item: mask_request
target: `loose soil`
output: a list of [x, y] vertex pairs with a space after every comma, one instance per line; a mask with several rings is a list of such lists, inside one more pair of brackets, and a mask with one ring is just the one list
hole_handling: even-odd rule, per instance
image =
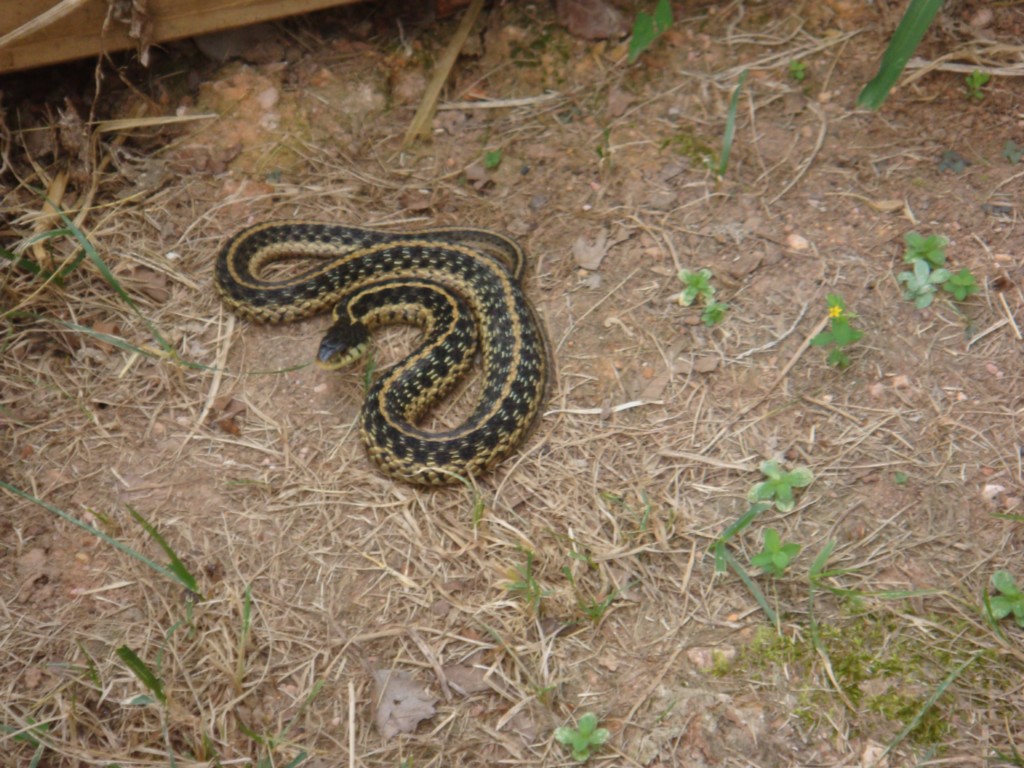
[[[456, 20], [423, 20], [379, 7], [341, 9], [269, 26], [246, 40], [246, 58], [215, 63], [189, 42], [154, 51], [150, 68], [119, 62], [88, 63], [6, 78], [3, 241], [30, 266], [0, 262], [3, 316], [0, 368], [0, 764], [45, 765], [476, 766], [573, 764], [553, 731], [592, 711], [611, 735], [591, 761], [611, 766], [875, 766], [1024, 764], [1024, 629], [985, 618], [991, 575], [1004, 568], [1024, 583], [1021, 326], [1024, 321], [1022, 167], [1007, 141], [1024, 144], [1023, 13], [1019, 4], [957, 4], [935, 25], [917, 54], [948, 68], [912, 69], [878, 113], [854, 107], [903, 11], [901, 4], [677, 3], [674, 26], [631, 66], [623, 43], [573, 38], [545, 4], [507, 4], [485, 11], [451, 76], [428, 141], [401, 142]], [[363, 367], [328, 373], [309, 365], [329, 317], [272, 329], [234, 320], [212, 291], [212, 263], [224, 239], [244, 225], [276, 218], [299, 218], [393, 228], [464, 224], [500, 229], [518, 237], [532, 257], [525, 289], [545, 321], [557, 376], [537, 431], [515, 456], [471, 487], [424, 489], [393, 482], [371, 467], [354, 430], [367, 376]], [[923, 310], [902, 296], [904, 236], [911, 231], [948, 237], [948, 267], [973, 272], [981, 291], [959, 304], [943, 292]], [[745, 512], [764, 460], [814, 472], [792, 511], [766, 510], [725, 542], [726, 570], [716, 570], [715, 544]], [[865, 331], [840, 371], [809, 340], [827, 326], [827, 295], [842, 295], [852, 325]], [[680, 270], [707, 268], [728, 314], [711, 328], [678, 299]], [[774, 579], [750, 565], [769, 527], [803, 548], [783, 576]], [[1003, 67], [975, 101], [967, 97], [961, 63]], [[376, 367], [399, 359], [413, 335], [388, 331], [376, 337]], [[730, 99], [745, 68], [728, 168], [717, 177]], [[200, 598], [165, 572], [165, 543], [197, 581]], [[473, 384], [431, 418], [450, 425]], [[70, 224], [96, 249], [85, 260]], [[789, 74], [794, 59], [807, 65], [802, 82]], [[69, 222], [40, 200], [44, 188]], [[59, 280], [32, 274], [68, 266]]]

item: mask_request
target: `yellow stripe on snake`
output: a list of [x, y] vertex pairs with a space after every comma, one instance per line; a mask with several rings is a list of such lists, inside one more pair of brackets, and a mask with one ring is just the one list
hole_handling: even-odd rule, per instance
[[[368, 346], [370, 328], [389, 323], [417, 325], [424, 333], [412, 354], [379, 376], [370, 389], [360, 415], [360, 433], [371, 459], [387, 474], [412, 483], [440, 485], [485, 472], [513, 452], [532, 430], [545, 394], [549, 362], [543, 326], [521, 290], [526, 256], [516, 242], [490, 230], [450, 227], [403, 233], [299, 221], [259, 224], [240, 231], [227, 242], [216, 260], [216, 285], [226, 304], [243, 318], [270, 324], [293, 322], [331, 309], [334, 322], [321, 342], [318, 358], [321, 367], [337, 368], [357, 358]], [[416, 425], [426, 413], [454, 387], [471, 366], [478, 346], [482, 354], [483, 382], [478, 402], [462, 424], [448, 431], [429, 432]], [[270, 263], [299, 259], [310, 261], [293, 276], [279, 279], [264, 276]]]

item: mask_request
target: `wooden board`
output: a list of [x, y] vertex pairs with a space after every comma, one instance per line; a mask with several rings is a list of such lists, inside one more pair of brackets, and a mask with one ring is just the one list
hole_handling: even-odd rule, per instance
[[[138, 47], [138, 41], [129, 35], [129, 22], [110, 20], [105, 31], [104, 26], [112, 0], [0, 0], [0, 73], [7, 72], [94, 56], [103, 51], [113, 51]], [[152, 44], [249, 24], [334, 6], [350, 4], [359, 0], [146, 0], [148, 28], [142, 35]], [[131, 0], [121, 0], [118, 5], [131, 7]]]

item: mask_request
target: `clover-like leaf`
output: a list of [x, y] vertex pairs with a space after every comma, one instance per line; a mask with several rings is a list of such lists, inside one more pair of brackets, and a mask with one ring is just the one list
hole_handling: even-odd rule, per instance
[[783, 471], [777, 461], [769, 460], [761, 464], [760, 469], [767, 479], [754, 485], [748, 495], [748, 500], [752, 502], [772, 500], [779, 511], [784, 512], [791, 511], [795, 506], [792, 488], [804, 488], [813, 481], [813, 473], [807, 467], [799, 467], [787, 472]]
[[956, 301], [963, 301], [971, 295], [980, 291], [974, 276], [968, 268], [963, 268], [959, 272], [952, 274], [949, 278], [943, 285], [943, 289], [952, 294]]
[[922, 259], [932, 267], [942, 267], [946, 260], [945, 249], [949, 241], [941, 235], [933, 235], [925, 237], [916, 232], [909, 232], [904, 237], [906, 248], [904, 256], [904, 262], [910, 264]]
[[998, 592], [1007, 597], [1014, 598], [1024, 596], [1017, 586], [1011, 573], [1006, 570], [999, 570], [994, 573], [991, 579], [993, 585]]
[[561, 726], [556, 729], [554, 734], [555, 740], [571, 748], [573, 759], [585, 763], [589, 758], [592, 749], [605, 743], [611, 734], [607, 729], [598, 727], [598, 719], [594, 713], [587, 713], [580, 717], [576, 728]]

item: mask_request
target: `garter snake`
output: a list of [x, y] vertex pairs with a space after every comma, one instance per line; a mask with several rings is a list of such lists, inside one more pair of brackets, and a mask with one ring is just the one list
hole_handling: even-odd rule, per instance
[[[250, 226], [231, 237], [217, 256], [215, 282], [227, 306], [243, 318], [270, 324], [294, 322], [331, 309], [334, 321], [320, 345], [318, 360], [322, 367], [337, 368], [359, 356], [368, 343], [369, 329], [389, 322], [421, 326], [424, 335], [410, 356], [386, 371], [372, 384], [360, 413], [360, 433], [370, 458], [387, 474], [416, 484], [443, 484], [484, 472], [506, 457], [527, 437], [538, 415], [548, 379], [548, 353], [542, 325], [522, 292], [521, 282], [526, 265], [523, 250], [510, 238], [484, 229], [449, 227], [403, 233], [300, 221], [283, 221]], [[452, 389], [472, 363], [477, 346], [481, 354], [483, 374], [480, 398], [462, 424], [445, 431], [426, 431], [416, 423]], [[305, 264], [288, 277], [267, 276], [269, 265], [286, 260], [305, 260]]]

